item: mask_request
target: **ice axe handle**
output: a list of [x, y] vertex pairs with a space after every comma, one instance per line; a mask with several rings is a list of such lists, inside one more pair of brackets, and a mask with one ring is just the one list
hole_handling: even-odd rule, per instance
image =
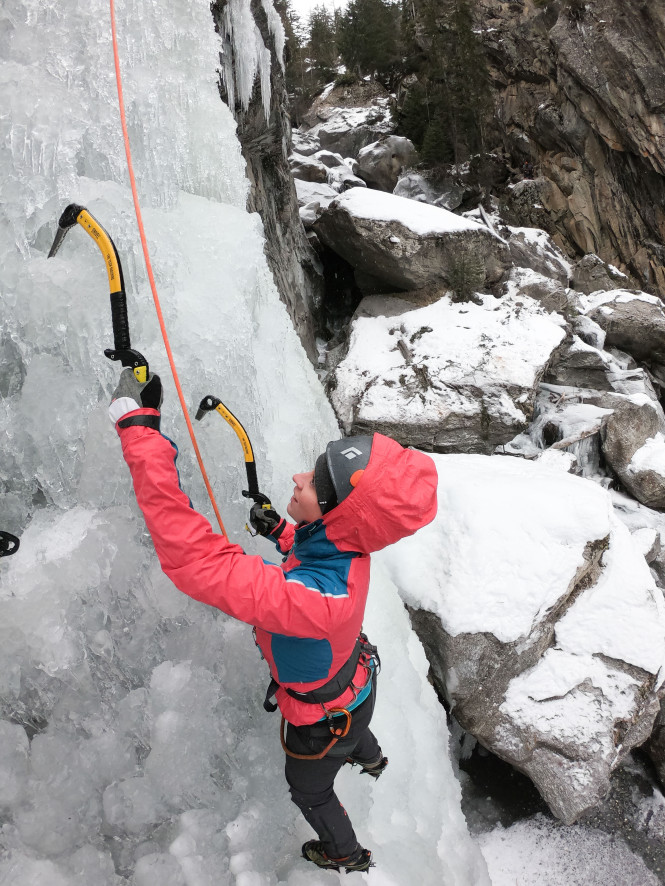
[[145, 383], [149, 376], [149, 368], [147, 360], [141, 353], [131, 348], [126, 298], [125, 291], [121, 289], [110, 293], [110, 301], [114, 342], [114, 349], [105, 349], [104, 354], [108, 359], [121, 362], [122, 366], [131, 368], [135, 376], [140, 383]]
[[255, 462], [246, 462], [245, 466], [247, 475], [249, 490], [242, 490], [242, 495], [247, 498], [251, 498], [255, 502], [261, 505], [265, 508], [271, 508], [272, 506], [269, 498], [259, 491], [256, 467]]
[[131, 344], [127, 308], [126, 295], [123, 289], [110, 293], [110, 300], [113, 332], [114, 338], [114, 347], [116, 351], [131, 350]]

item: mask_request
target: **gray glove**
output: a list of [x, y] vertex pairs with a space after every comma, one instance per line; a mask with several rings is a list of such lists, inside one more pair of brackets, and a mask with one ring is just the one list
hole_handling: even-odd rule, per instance
[[286, 525], [286, 521], [272, 508], [263, 508], [261, 504], [255, 502], [250, 511], [250, 522], [252, 526], [259, 535], [266, 536], [270, 535], [274, 539], [279, 538]]
[[147, 408], [160, 409], [163, 399], [163, 392], [160, 378], [157, 374], [150, 373], [148, 381], [144, 383], [138, 382], [131, 368], [126, 368], [122, 372], [117, 386], [112, 396], [112, 401], [118, 399], [126, 397], [134, 400], [139, 408]]
[[147, 382], [141, 383], [137, 380], [131, 368], [126, 368], [121, 374], [118, 384], [112, 396], [112, 400], [109, 410], [110, 419], [121, 428], [137, 425], [151, 427], [159, 431], [160, 416], [148, 415], [132, 416], [125, 418], [127, 414], [141, 408], [148, 408], [159, 410], [163, 399], [162, 385], [159, 376], [151, 373]]

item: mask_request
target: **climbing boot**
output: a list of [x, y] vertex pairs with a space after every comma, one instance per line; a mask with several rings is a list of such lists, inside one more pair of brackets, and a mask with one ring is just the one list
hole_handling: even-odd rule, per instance
[[373, 763], [367, 763], [355, 760], [351, 757], [346, 757], [346, 762], [351, 764], [352, 766], [359, 765], [361, 768], [361, 774], [367, 774], [376, 779], [378, 779], [388, 765], [388, 758], [383, 756]]
[[375, 864], [371, 861], [372, 856], [370, 851], [358, 845], [352, 854], [346, 857], [336, 858], [328, 856], [324, 849], [321, 841], [311, 840], [302, 845], [302, 857], [321, 868], [339, 871], [343, 869], [347, 874], [355, 871], [364, 872]]

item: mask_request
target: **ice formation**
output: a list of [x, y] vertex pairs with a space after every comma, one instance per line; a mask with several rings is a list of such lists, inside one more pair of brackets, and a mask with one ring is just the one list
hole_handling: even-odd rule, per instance
[[[287, 799], [276, 721], [260, 708], [267, 675], [253, 646], [250, 629], [178, 593], [161, 574], [136, 504], [106, 408], [120, 371], [101, 354], [112, 343], [106, 274], [97, 249], [81, 231], [72, 230], [55, 259], [46, 259], [60, 212], [71, 201], [85, 205], [111, 233], [123, 261], [133, 343], [164, 378], [163, 430], [181, 445], [180, 476], [196, 507], [210, 514], [168, 371], [140, 251], [118, 119], [107, 3], [10, 0], [0, 8], [1, 83], [4, 102], [1, 129], [0, 310], [0, 512], [3, 528], [22, 534], [21, 552], [0, 564], [0, 883], [9, 886], [226, 886], [310, 886], [331, 881], [298, 858], [300, 843], [312, 833]], [[220, 49], [206, 1], [184, 4], [125, 0], [116, 11], [130, 137], [155, 275], [185, 395], [193, 409], [204, 394], [219, 396], [239, 415], [254, 443], [261, 485], [278, 504], [290, 496], [290, 473], [308, 465], [339, 429], [273, 285], [265, 260], [260, 219], [244, 211], [248, 185], [231, 112], [219, 100], [215, 73]], [[448, 754], [445, 717], [427, 680], [427, 663], [390, 579], [377, 563], [366, 628], [385, 656], [375, 723], [391, 761], [391, 775], [368, 787], [354, 772], [342, 772], [340, 790], [362, 839], [375, 850], [377, 865], [366, 878], [369, 884], [479, 886], [489, 883], [481, 854], [468, 835]], [[197, 431], [231, 539], [267, 556], [242, 530], [247, 515], [241, 450], [230, 429], [212, 415]], [[256, 57], [255, 35], [241, 2], [232, 1], [234, 49], [249, 65], [241, 77], [241, 98], [252, 88]]]

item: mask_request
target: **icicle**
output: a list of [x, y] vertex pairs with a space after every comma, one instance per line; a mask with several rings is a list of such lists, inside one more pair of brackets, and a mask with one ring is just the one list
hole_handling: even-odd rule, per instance
[[285, 70], [284, 63], [285, 31], [281, 18], [274, 8], [272, 0], [262, 0], [262, 5], [267, 17], [270, 32], [274, 38], [276, 54], [283, 71]]
[[[247, 111], [255, 82], [258, 74], [260, 84], [262, 103], [266, 120], [269, 118], [271, 94], [270, 72], [271, 60], [270, 50], [266, 48], [259, 30], [251, 13], [250, 0], [229, 0], [223, 19], [223, 68], [222, 75], [228, 98], [229, 107], [234, 113], [236, 97], [240, 100], [243, 110]], [[281, 44], [274, 19], [277, 14], [272, 8], [272, 17], [265, 5], [272, 7], [270, 0], [263, 0], [271, 30], [275, 37], [281, 64], [282, 60], [284, 37], [281, 27]], [[235, 63], [235, 79], [233, 75]]]

